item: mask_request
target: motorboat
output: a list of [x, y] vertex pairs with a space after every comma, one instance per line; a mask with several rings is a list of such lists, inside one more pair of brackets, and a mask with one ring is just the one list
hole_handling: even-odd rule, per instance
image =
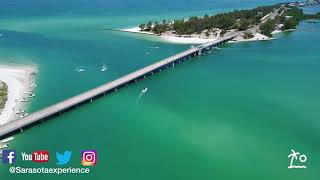
[[85, 70], [81, 68], [80, 68], [75, 69], [79, 72], [85, 72]]
[[15, 138], [14, 137], [11, 137], [1, 140], [1, 143], [6, 143], [11, 141]]
[[148, 90], [148, 88], [146, 88], [142, 90], [142, 93], [146, 93]]
[[103, 65], [101, 69], [102, 72], [105, 72], [107, 69], [106, 65]]

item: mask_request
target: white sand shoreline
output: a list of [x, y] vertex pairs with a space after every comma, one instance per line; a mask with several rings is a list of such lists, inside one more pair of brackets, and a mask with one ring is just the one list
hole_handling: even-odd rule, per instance
[[153, 33], [149, 32], [140, 31], [140, 28], [138, 27], [133, 27], [131, 28], [119, 29], [119, 31], [132, 33], [136, 33], [143, 34], [152, 35], [160, 37], [160, 39], [165, 41], [167, 42], [179, 44], [203, 44], [207, 43], [211, 41], [215, 41], [217, 38], [204, 39], [204, 38], [186, 37], [182, 37], [167, 35], [163, 35], [159, 36]]
[[[169, 35], [161, 35], [159, 36], [153, 33], [149, 32], [140, 31], [140, 28], [138, 27], [130, 27], [132, 28], [118, 29], [118, 30], [123, 32], [136, 33], [143, 34], [152, 35], [160, 37], [160, 39], [170, 43], [181, 44], [204, 44], [213, 41], [217, 40], [219, 38], [204, 38], [188, 37], [184, 37]], [[240, 37], [235, 38], [235, 40], [230, 42], [233, 42], [231, 43], [241, 42], [260, 41], [272, 40], [275, 38], [270, 38], [260, 33], [256, 33], [253, 38], [249, 39], [245, 39]], [[281, 31], [275, 31], [273, 34], [283, 32]]]
[[0, 126], [18, 118], [16, 114], [16, 112], [22, 110], [26, 107], [26, 102], [20, 102], [22, 99], [28, 96], [25, 92], [32, 91], [34, 87], [32, 85], [34, 82], [34, 77], [37, 72], [37, 68], [34, 66], [18, 66], [4, 65], [0, 65], [0, 81], [4, 83], [8, 86], [8, 94], [7, 101], [4, 108], [1, 112], [0, 117]]

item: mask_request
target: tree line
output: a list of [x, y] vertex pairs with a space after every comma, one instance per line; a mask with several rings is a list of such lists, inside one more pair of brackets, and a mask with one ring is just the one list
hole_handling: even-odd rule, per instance
[[308, 15], [304, 14], [302, 10], [296, 7], [284, 8], [288, 6], [288, 4], [277, 4], [275, 5], [258, 7], [253, 9], [247, 10], [236, 10], [232, 12], [218, 14], [209, 16], [210, 15], [205, 15], [201, 17], [194, 16], [187, 19], [179, 19], [172, 21], [168, 21], [164, 20], [161, 22], [154, 22], [150, 21], [144, 24], [141, 24], [139, 27], [141, 31], [145, 31], [152, 32], [156, 34], [160, 35], [165, 32], [169, 31], [173, 31], [176, 35], [184, 35], [199, 34], [205, 32], [209, 35], [209, 31], [214, 32], [214, 29], [218, 29], [222, 30], [223, 35], [227, 30], [236, 29], [240, 31], [244, 31], [261, 23], [261, 19], [269, 13], [274, 11], [279, 8], [279, 12], [285, 10], [282, 16], [276, 16], [274, 20], [269, 20], [261, 25], [260, 28], [261, 33], [271, 37], [271, 32], [275, 30], [277, 24], [284, 24], [282, 28], [283, 30], [296, 28], [300, 21], [306, 19], [315, 18], [319, 19], [320, 15], [318, 12], [316, 15]]

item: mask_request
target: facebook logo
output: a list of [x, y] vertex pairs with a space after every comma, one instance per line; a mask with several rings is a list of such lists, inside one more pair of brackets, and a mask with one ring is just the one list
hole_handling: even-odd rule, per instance
[[16, 151], [14, 150], [3, 150], [2, 153], [2, 162], [5, 164], [12, 164], [16, 162]]

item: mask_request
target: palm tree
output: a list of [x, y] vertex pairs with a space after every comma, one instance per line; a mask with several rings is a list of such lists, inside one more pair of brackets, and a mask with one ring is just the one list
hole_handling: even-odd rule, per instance
[[298, 152], [293, 151], [295, 150], [291, 150], [292, 154], [289, 154], [288, 158], [291, 158], [290, 165], [289, 167], [292, 167], [293, 162], [294, 158], [296, 161], [298, 159], [298, 155], [300, 155], [300, 153]]

